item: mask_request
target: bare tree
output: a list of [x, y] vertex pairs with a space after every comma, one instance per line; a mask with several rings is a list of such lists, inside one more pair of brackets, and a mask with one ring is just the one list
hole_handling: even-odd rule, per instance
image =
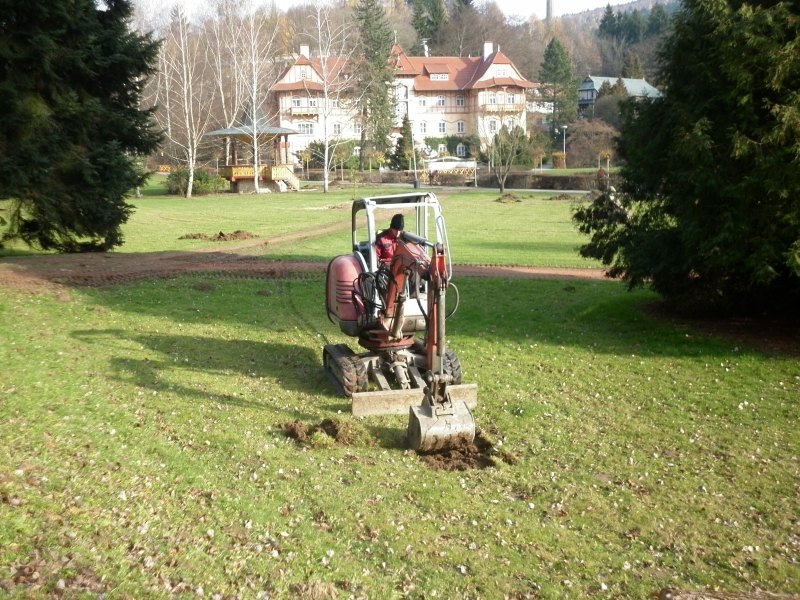
[[160, 106], [156, 116], [170, 143], [174, 159], [185, 164], [188, 172], [186, 196], [191, 198], [199, 148], [211, 122], [214, 91], [207, 76], [207, 64], [206, 47], [201, 38], [192, 28], [184, 12], [179, 6], [174, 8], [161, 50], [157, 92], [153, 100]]
[[357, 33], [351, 21], [344, 19], [337, 19], [332, 7], [319, 1], [314, 5], [312, 18], [316, 27], [315, 38], [319, 51], [319, 64], [322, 90], [319, 105], [319, 118], [321, 127], [323, 155], [323, 185], [325, 193], [329, 191], [329, 175], [334, 159], [335, 151], [343, 139], [333, 129], [334, 121], [341, 124], [341, 120], [334, 120], [334, 115], [353, 111], [349, 109], [357, 102], [355, 91], [355, 80], [349, 71], [352, 66], [352, 58], [355, 48], [354, 39]]
[[260, 133], [267, 122], [265, 111], [267, 104], [267, 92], [275, 81], [277, 74], [277, 66], [273, 58], [274, 48], [278, 30], [277, 23], [278, 16], [274, 10], [270, 13], [258, 8], [254, 0], [250, 1], [242, 20], [241, 41], [241, 53], [238, 66], [244, 93], [244, 100], [249, 119], [250, 133], [252, 145], [254, 174], [253, 181], [255, 193], [259, 192], [259, 179], [261, 162], [260, 141]]
[[[205, 33], [209, 50], [209, 63], [216, 93], [215, 116], [218, 126], [225, 128], [231, 128], [242, 112], [245, 94], [240, 63], [242, 59], [242, 17], [244, 6], [244, 0], [215, 0], [213, 5], [214, 15], [205, 22]], [[230, 164], [232, 146], [230, 137], [225, 137], [225, 164]]]

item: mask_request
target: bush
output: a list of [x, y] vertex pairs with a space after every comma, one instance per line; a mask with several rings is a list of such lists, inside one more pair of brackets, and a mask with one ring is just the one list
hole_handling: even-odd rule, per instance
[[[228, 187], [228, 183], [225, 179], [214, 173], [199, 169], [194, 172], [192, 195], [204, 195], [218, 193], [226, 191]], [[166, 182], [167, 190], [169, 194], [186, 196], [189, 177], [189, 170], [184, 168], [179, 168], [170, 173]]]

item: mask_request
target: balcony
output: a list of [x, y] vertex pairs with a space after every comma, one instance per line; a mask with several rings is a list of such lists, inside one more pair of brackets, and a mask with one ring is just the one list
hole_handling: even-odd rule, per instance
[[319, 113], [319, 108], [315, 106], [291, 106], [289, 110], [292, 116], [317, 116]]
[[525, 102], [516, 102], [514, 103], [491, 104], [489, 103], [479, 103], [478, 108], [482, 111], [492, 113], [515, 113], [522, 112], [525, 107]]

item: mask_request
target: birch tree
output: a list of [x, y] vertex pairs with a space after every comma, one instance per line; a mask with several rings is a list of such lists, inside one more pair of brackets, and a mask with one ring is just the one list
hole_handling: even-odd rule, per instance
[[188, 176], [186, 196], [191, 198], [199, 150], [212, 119], [212, 109], [215, 92], [207, 72], [207, 58], [206, 46], [200, 36], [194, 32], [183, 10], [179, 6], [173, 9], [170, 22], [163, 44], [160, 59], [160, 82], [155, 100], [160, 104], [157, 116], [171, 145], [174, 159], [186, 165]]
[[[240, 64], [242, 60], [242, 20], [244, 0], [215, 0], [213, 7], [214, 15], [206, 24], [205, 33], [209, 50], [209, 63], [216, 95], [215, 114], [218, 125], [222, 128], [233, 127], [238, 117], [242, 114], [245, 90], [241, 76], [243, 72]], [[231, 164], [231, 138], [226, 136], [224, 155], [226, 164]]]
[[277, 65], [272, 61], [278, 29], [276, 25], [277, 15], [274, 10], [270, 13], [258, 8], [251, 0], [242, 21], [241, 36], [241, 55], [238, 62], [239, 74], [244, 94], [244, 104], [249, 117], [250, 136], [252, 145], [254, 174], [253, 183], [255, 192], [259, 194], [259, 173], [261, 165], [260, 139], [259, 131], [266, 124], [267, 92], [275, 81], [277, 76]]
[[342, 140], [332, 129], [332, 117], [356, 103], [355, 80], [351, 77], [352, 59], [355, 47], [354, 42], [356, 31], [350, 22], [341, 19], [337, 20], [333, 8], [318, 1], [313, 8], [313, 18], [316, 28], [316, 41], [320, 56], [319, 60], [322, 82], [321, 103], [319, 115], [322, 135], [323, 161], [323, 182], [324, 192], [329, 192], [329, 173], [333, 164], [335, 151]]

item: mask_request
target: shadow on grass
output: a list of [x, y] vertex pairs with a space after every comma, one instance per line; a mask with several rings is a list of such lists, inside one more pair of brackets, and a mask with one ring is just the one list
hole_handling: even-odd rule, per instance
[[[270, 404], [267, 398], [253, 399], [253, 390], [264, 379], [264, 389], [273, 384], [283, 390], [305, 394], [320, 394], [325, 382], [318, 365], [320, 359], [309, 348], [285, 344], [244, 340], [232, 340], [186, 335], [133, 334], [122, 330], [77, 330], [71, 335], [85, 344], [109, 343], [109, 365], [118, 381], [134, 385], [138, 388], [162, 393], [168, 391], [181, 399], [209, 401], [245, 408], [279, 410], [283, 409]], [[206, 387], [209, 375], [223, 377], [248, 377], [248, 387], [239, 394], [218, 393]], [[131, 345], [144, 350], [146, 357], [138, 358], [123, 355]], [[295, 410], [284, 410], [293, 418], [312, 418], [313, 415]], [[274, 392], [265, 392], [265, 396], [275, 396]]]

